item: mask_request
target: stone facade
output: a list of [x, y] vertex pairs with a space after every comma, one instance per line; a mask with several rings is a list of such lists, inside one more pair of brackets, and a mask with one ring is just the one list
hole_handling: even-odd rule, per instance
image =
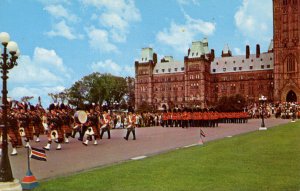
[[274, 28], [274, 42], [271, 41], [268, 51], [261, 53], [259, 44], [257, 45], [255, 54], [250, 54], [250, 47], [246, 45], [246, 55], [233, 56], [228, 45], [223, 48], [221, 57], [215, 58], [214, 50], [209, 50], [208, 41], [206, 38], [201, 41], [193, 42], [185, 57], [183, 62], [179, 61], [174, 61], [171, 56], [166, 56], [158, 62], [157, 57], [152, 48], [142, 48], [141, 59], [135, 62], [135, 71], [136, 75], [135, 88], [135, 102], [137, 107], [145, 102], [157, 109], [167, 108], [177, 106], [188, 106], [197, 105], [201, 107], [206, 107], [214, 105], [220, 97], [241, 94], [248, 102], [256, 102], [261, 95], [266, 96], [269, 101], [300, 101], [300, 66], [299, 60], [300, 52], [299, 39], [300, 33], [299, 29], [300, 23], [299, 15], [300, 4], [300, 0], [273, 0]]

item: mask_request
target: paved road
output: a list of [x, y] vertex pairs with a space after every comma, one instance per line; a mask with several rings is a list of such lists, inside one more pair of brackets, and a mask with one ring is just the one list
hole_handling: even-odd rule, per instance
[[[136, 141], [130, 140], [127, 141], [123, 139], [125, 133], [125, 129], [120, 129], [112, 130], [111, 134], [112, 138], [109, 140], [105, 137], [101, 140], [97, 146], [91, 144], [86, 147], [76, 139], [71, 139], [69, 144], [62, 144], [62, 150], [59, 151], [55, 149], [56, 144], [52, 144], [51, 150], [46, 152], [47, 156], [47, 162], [31, 160], [31, 170], [38, 180], [47, 179], [55, 177], [67, 175], [97, 167], [125, 161], [138, 156], [147, 156], [197, 143], [199, 140], [199, 128], [187, 128], [189, 129], [175, 128], [150, 127], [148, 128], [140, 128], [136, 129], [137, 139]], [[256, 119], [252, 119], [246, 124], [220, 124], [218, 128], [203, 128], [203, 130], [206, 134], [205, 141], [209, 141], [257, 130], [262, 120]], [[23, 148], [18, 149], [19, 155], [10, 158], [12, 168], [14, 177], [20, 180], [25, 176], [27, 168], [27, 163], [26, 156], [27, 150]], [[280, 124], [287, 123], [290, 121], [278, 119], [267, 119], [266, 122], [267, 127], [271, 127]], [[42, 136], [40, 143], [32, 143], [32, 147], [42, 148], [46, 143], [46, 137]]]

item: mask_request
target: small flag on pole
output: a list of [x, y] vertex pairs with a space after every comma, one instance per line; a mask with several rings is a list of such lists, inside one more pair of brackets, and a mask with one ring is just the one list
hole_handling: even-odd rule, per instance
[[39, 149], [32, 147], [31, 150], [30, 158], [37, 159], [35, 160], [47, 161], [46, 156], [45, 150]]
[[202, 137], [206, 137], [206, 136], [203, 130], [201, 128], [200, 130], [200, 134]]

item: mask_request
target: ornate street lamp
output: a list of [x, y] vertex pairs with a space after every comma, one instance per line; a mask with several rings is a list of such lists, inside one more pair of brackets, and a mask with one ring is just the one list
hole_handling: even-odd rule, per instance
[[[10, 41], [10, 37], [8, 33], [4, 32], [0, 32], [0, 41], [3, 46], [3, 52], [0, 58], [0, 67], [2, 75], [1, 78], [3, 79], [2, 94], [2, 123], [3, 121], [2, 130], [2, 154], [0, 166], [0, 182], [1, 188], [7, 186], [15, 188], [16, 189], [8, 189], [11, 190], [21, 190], [21, 186], [16, 179], [14, 180], [8, 155], [8, 137], [7, 139], [8, 129], [7, 114], [8, 106], [7, 93], [8, 95], [7, 86], [7, 81], [8, 77], [7, 75], [10, 69], [17, 65], [17, 59], [20, 53], [17, 43], [13, 41]], [[9, 54], [6, 52], [9, 51]]]
[[259, 101], [261, 105], [261, 119], [262, 117], [261, 128], [260, 126], [259, 130], [267, 130], [267, 129], [264, 122], [265, 107], [265, 103], [267, 99], [265, 96], [261, 95], [261, 97], [259, 97]]

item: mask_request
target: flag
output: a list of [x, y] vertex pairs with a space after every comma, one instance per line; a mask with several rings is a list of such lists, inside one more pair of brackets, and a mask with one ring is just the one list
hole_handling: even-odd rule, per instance
[[200, 136], [206, 137], [206, 136], [203, 130], [201, 128], [200, 130]]
[[46, 156], [45, 150], [34, 148], [32, 146], [31, 151], [30, 158], [37, 159], [35, 160], [47, 161]]

